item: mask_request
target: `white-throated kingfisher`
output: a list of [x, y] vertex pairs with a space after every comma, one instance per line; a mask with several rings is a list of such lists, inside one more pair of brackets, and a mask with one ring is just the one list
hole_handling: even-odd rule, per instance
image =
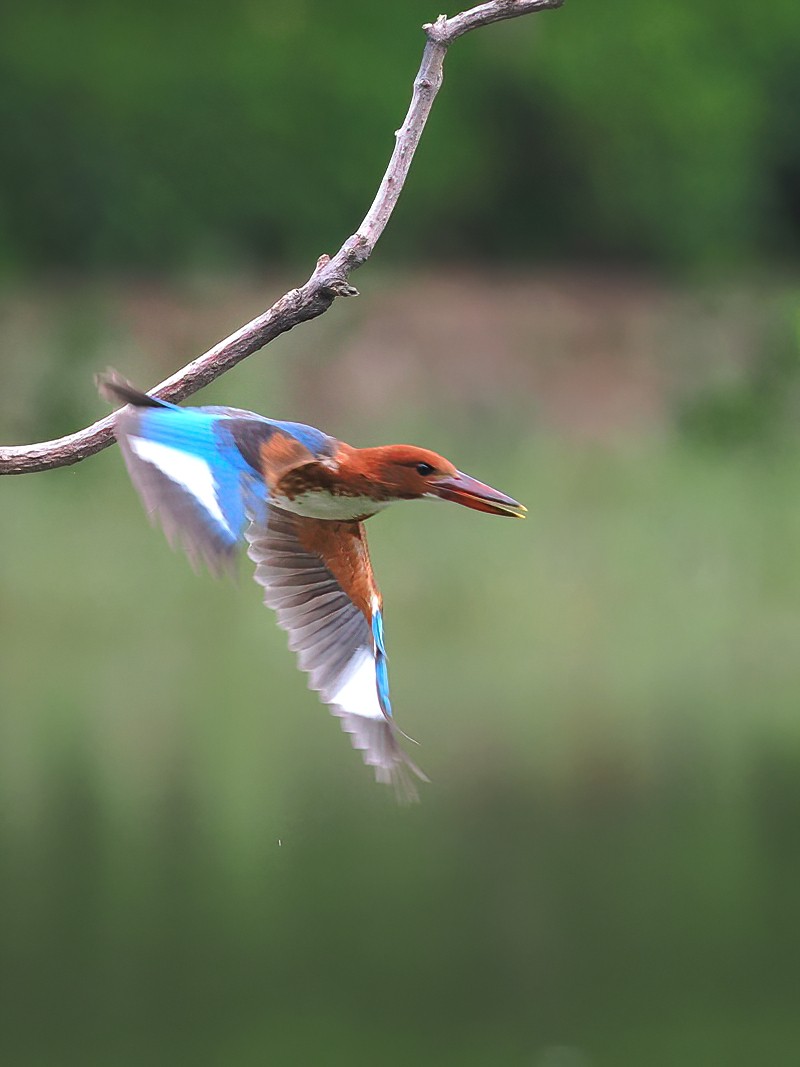
[[274, 609], [311, 687], [332, 710], [380, 782], [392, 783], [407, 799], [416, 795], [406, 770], [426, 779], [398, 743], [389, 694], [381, 596], [372, 571], [363, 522], [396, 501], [428, 498], [448, 500], [494, 515], [524, 516], [525, 508], [511, 498], [466, 475], [437, 453], [406, 444], [356, 449], [308, 425], [273, 420], [245, 410], [223, 407], [182, 408], [142, 393], [111, 372], [97, 380], [102, 394], [109, 400], [126, 404], [115, 416], [114, 431], [133, 482], [152, 518], [158, 517], [171, 543], [180, 542], [194, 564], [204, 561], [216, 574], [232, 565], [238, 545], [245, 539], [266, 604]]

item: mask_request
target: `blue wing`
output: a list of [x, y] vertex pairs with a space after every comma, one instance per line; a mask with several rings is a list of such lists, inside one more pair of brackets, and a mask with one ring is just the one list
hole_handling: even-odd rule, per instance
[[152, 517], [158, 517], [170, 541], [181, 543], [194, 564], [203, 559], [215, 573], [231, 563], [238, 543], [242, 538], [248, 510], [255, 514], [266, 511], [267, 491], [263, 479], [241, 454], [228, 425], [229, 417], [194, 409], [144, 407], [124, 409], [116, 418], [115, 432], [132, 480]]
[[262, 522], [266, 519], [269, 492], [265, 479], [263, 447], [276, 435], [289, 436], [294, 442], [296, 463], [311, 460], [318, 456], [333, 454], [333, 440], [310, 426], [267, 419], [246, 410], [220, 407], [183, 408], [148, 396], [112, 373], [100, 380], [101, 392], [109, 399], [129, 403], [116, 416], [115, 433], [133, 482], [152, 517], [158, 517], [171, 543], [180, 542], [194, 564], [203, 559], [215, 573], [231, 564], [248, 516]]
[[[246, 410], [223, 406], [205, 406], [193, 410], [214, 414], [228, 416], [236, 420], [268, 426], [295, 439], [313, 458], [329, 457], [333, 456], [337, 442], [329, 435], [314, 427], [301, 423], [271, 419]], [[192, 410], [188, 409], [175, 408], [175, 410]]]

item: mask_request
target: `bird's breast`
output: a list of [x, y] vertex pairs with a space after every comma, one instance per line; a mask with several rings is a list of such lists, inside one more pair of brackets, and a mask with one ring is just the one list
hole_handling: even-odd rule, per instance
[[332, 492], [327, 489], [320, 488], [305, 490], [288, 496], [277, 491], [271, 495], [271, 502], [276, 506], [286, 511], [306, 517], [335, 521], [349, 521], [366, 519], [389, 505], [389, 500], [378, 501], [368, 496]]

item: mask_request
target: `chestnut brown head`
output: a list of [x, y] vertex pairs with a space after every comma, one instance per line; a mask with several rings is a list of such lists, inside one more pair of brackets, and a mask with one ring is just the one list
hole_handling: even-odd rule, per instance
[[514, 499], [459, 471], [449, 460], [430, 450], [408, 445], [393, 445], [379, 448], [358, 450], [359, 458], [371, 480], [399, 499], [433, 498], [452, 501], [473, 509], [491, 514], [524, 517], [526, 509]]

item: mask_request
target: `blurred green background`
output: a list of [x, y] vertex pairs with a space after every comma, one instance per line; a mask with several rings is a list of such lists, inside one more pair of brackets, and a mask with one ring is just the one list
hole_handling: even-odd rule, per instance
[[[195, 574], [148, 524], [115, 448], [77, 466], [0, 483], [0, 1058], [14, 1067], [409, 1063], [466, 1067], [730, 1067], [800, 1063], [800, 715], [800, 272], [800, 10], [787, 0], [764, 7], [678, 0], [667, 6], [572, 0], [562, 10], [487, 29], [457, 43], [406, 191], [373, 260], [355, 279], [362, 294], [277, 341], [204, 392], [200, 399], [311, 422], [357, 445], [407, 440], [433, 447], [529, 506], [527, 523], [503, 522], [453, 507], [400, 507], [369, 524], [374, 561], [385, 598], [395, 711], [432, 783], [410, 810], [377, 785], [300, 675], [243, 559], [236, 585]], [[91, 378], [109, 364], [147, 387], [261, 311], [354, 230], [372, 199], [419, 60], [429, 3], [140, 3], [31, 1], [0, 12], [0, 441], [15, 444], [64, 434], [105, 413]]]

